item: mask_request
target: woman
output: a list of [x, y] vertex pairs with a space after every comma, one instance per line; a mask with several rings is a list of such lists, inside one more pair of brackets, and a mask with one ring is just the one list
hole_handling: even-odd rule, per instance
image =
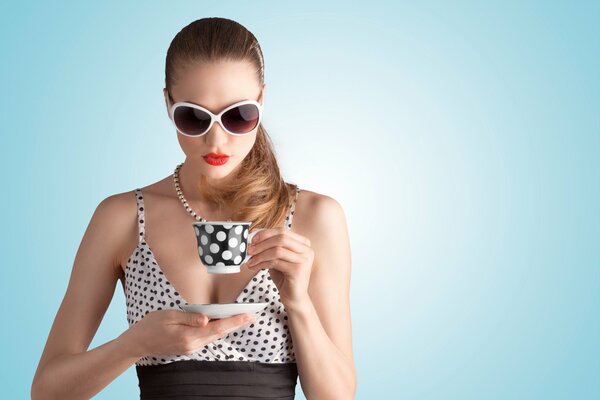
[[[263, 56], [255, 36], [238, 23], [224, 18], [203, 18], [188, 25], [175, 36], [167, 52], [165, 98], [167, 113], [176, 128], [178, 141], [186, 157], [173, 174], [151, 185], [105, 198], [96, 208], [77, 253], [68, 288], [51, 330], [32, 385], [32, 398], [91, 398], [135, 363], [142, 398], [246, 398], [293, 399], [298, 376], [307, 399], [346, 399], [355, 397], [356, 377], [352, 352], [349, 292], [351, 266], [349, 240], [344, 213], [339, 203], [330, 197], [299, 188], [282, 180], [268, 135], [261, 123], [265, 92]], [[248, 248], [251, 259], [237, 274], [210, 275], [200, 262], [191, 223], [205, 220], [252, 221], [252, 228], [261, 228]], [[87, 349], [112, 298], [117, 280], [121, 280], [126, 299], [129, 328], [115, 339], [91, 350]], [[212, 321], [203, 314], [183, 312], [181, 304], [231, 303], [261, 301], [270, 300], [268, 308], [254, 315], [242, 314]], [[209, 119], [223, 112], [220, 119]]]

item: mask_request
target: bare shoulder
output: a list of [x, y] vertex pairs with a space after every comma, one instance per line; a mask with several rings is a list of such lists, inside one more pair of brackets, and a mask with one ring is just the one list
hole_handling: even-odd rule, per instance
[[112, 244], [113, 265], [120, 274], [122, 261], [128, 251], [137, 241], [137, 205], [134, 190], [110, 195], [99, 202], [94, 213], [88, 229], [99, 233], [106, 237], [110, 237]]
[[135, 214], [136, 204], [134, 190], [110, 195], [99, 202], [96, 212], [100, 212], [105, 217], [112, 219], [117, 219], [131, 213], [133, 210]]
[[318, 238], [319, 234], [328, 226], [338, 224], [343, 222], [345, 227], [345, 214], [342, 206], [339, 201], [330, 196], [309, 190], [301, 189], [299, 193], [295, 209], [293, 223], [293, 230], [301, 234], [305, 233]]
[[137, 205], [134, 190], [110, 195], [99, 202], [94, 213], [94, 218], [96, 219], [96, 223], [104, 226], [115, 233], [118, 231], [127, 231], [136, 220], [137, 210]]
[[[350, 256], [350, 241], [345, 212], [340, 202], [333, 197], [312, 191], [302, 189], [299, 193], [292, 223], [292, 230], [309, 239], [311, 246], [315, 252], [315, 257], [313, 265], [314, 271], [318, 270], [320, 265], [328, 265], [328, 269], [333, 272], [334, 268], [331, 263], [335, 263], [339, 273], [348, 274], [351, 267]], [[316, 274], [312, 277], [316, 279], [320, 276]]]

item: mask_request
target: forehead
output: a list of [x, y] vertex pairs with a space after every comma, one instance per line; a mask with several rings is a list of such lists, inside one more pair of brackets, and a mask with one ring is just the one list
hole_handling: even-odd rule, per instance
[[221, 61], [217, 62], [190, 65], [178, 71], [176, 84], [172, 87], [171, 94], [173, 101], [178, 102], [186, 101], [200, 105], [215, 113], [236, 102], [248, 99], [258, 100], [261, 88], [256, 72], [251, 63], [244, 61]]

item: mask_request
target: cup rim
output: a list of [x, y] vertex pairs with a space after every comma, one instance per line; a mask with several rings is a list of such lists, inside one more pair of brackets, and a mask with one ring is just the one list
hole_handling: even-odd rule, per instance
[[203, 225], [207, 224], [218, 225], [228, 224], [245, 225], [249, 225], [253, 222], [243, 221], [196, 221], [192, 223], [194, 224], [192, 225]]

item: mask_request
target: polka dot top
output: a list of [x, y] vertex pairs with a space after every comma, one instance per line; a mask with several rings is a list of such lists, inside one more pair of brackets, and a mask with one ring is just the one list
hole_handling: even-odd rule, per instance
[[[268, 306], [259, 313], [255, 313], [256, 321], [229, 333], [226, 337], [215, 340], [192, 354], [172, 355], [147, 355], [136, 362], [137, 366], [164, 364], [182, 360], [217, 361], [245, 361], [269, 363], [296, 363], [292, 340], [289, 330], [287, 313], [280, 299], [277, 287], [272, 280], [267, 268], [258, 271], [238, 296], [234, 303], [249, 302], [269, 302]], [[145, 224], [143, 191], [139, 188], [134, 190], [137, 201], [139, 240], [125, 267], [125, 293], [128, 325], [131, 326], [139, 321], [149, 312], [164, 309], [174, 309], [183, 311], [180, 304], [188, 304], [168, 280], [155, 259], [153, 253], [145, 239]], [[296, 202], [300, 190], [298, 187], [283, 225], [287, 229], [291, 229]]]

